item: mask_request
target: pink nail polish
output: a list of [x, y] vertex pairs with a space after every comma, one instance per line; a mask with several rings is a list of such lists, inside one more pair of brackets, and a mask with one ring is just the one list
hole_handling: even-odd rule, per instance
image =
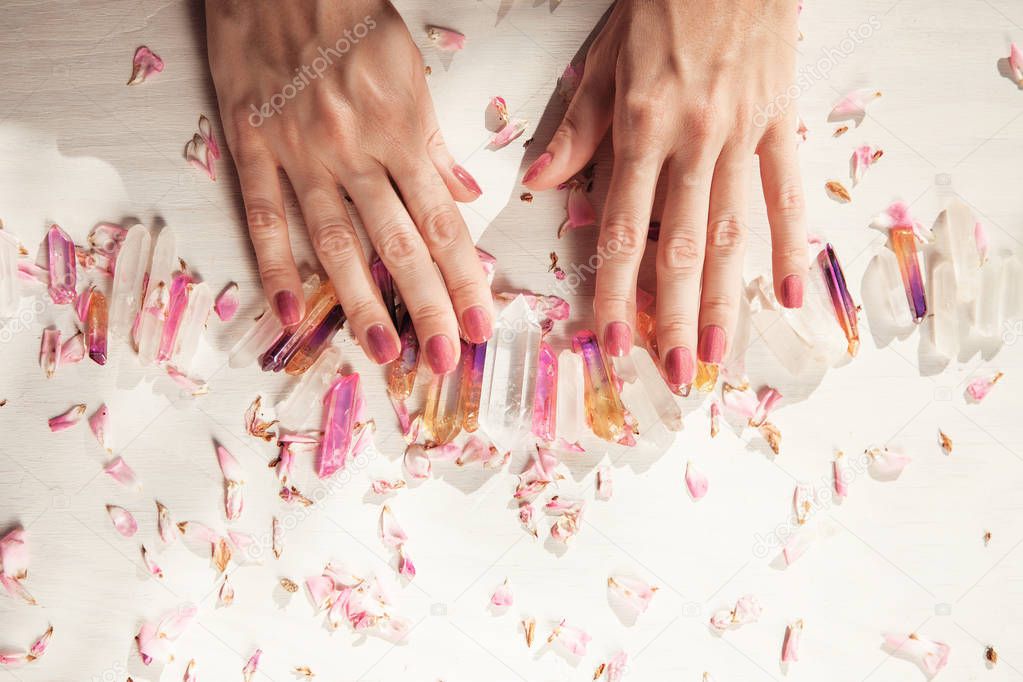
[[469, 191], [478, 196], [482, 195], [482, 189], [472, 175], [467, 172], [461, 165], [455, 164], [452, 168], [452, 172], [454, 175]]
[[287, 290], [282, 290], [277, 293], [274, 298], [275, 306], [277, 310], [277, 314], [283, 326], [288, 327], [297, 324], [301, 321], [301, 317], [298, 300], [292, 292]]
[[674, 390], [678, 387], [687, 386], [692, 383], [694, 369], [691, 351], [685, 347], [675, 347], [668, 352], [665, 357], [665, 372], [668, 380]]
[[377, 324], [369, 328], [366, 335], [367, 344], [371, 358], [378, 364], [385, 364], [390, 362], [396, 358], [399, 352], [398, 344], [382, 324]]
[[800, 308], [803, 301], [803, 282], [801, 276], [794, 274], [790, 274], [782, 280], [781, 291], [781, 302], [784, 307], [789, 308]]
[[425, 353], [429, 364], [432, 370], [436, 374], [445, 374], [454, 370], [456, 365], [456, 360], [454, 347], [451, 341], [443, 334], [436, 334], [426, 341], [425, 348]]
[[464, 312], [462, 316], [463, 329], [468, 340], [473, 343], [481, 343], [489, 339], [492, 334], [492, 325], [489, 316], [486, 311], [482, 306], [476, 305], [471, 307]]
[[604, 346], [606, 351], [611, 355], [621, 357], [625, 355], [631, 350], [632, 342], [632, 332], [630, 327], [625, 323], [620, 321], [616, 321], [608, 324], [605, 328], [604, 337]]
[[720, 327], [716, 325], [709, 325], [704, 327], [700, 334], [698, 346], [698, 358], [705, 363], [718, 364], [722, 362], [724, 356], [726, 341], [726, 336], [724, 330]]
[[528, 183], [535, 179], [535, 178], [549, 166], [553, 159], [551, 152], [544, 152], [541, 156], [536, 159], [527, 170], [523, 180], [524, 183]]

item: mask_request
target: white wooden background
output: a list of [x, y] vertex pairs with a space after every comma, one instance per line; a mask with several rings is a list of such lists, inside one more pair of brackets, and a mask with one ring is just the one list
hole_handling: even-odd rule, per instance
[[[163, 219], [177, 232], [182, 256], [217, 288], [233, 279], [242, 286], [244, 313], [230, 326], [211, 322], [202, 368], [212, 387], [209, 397], [188, 400], [117, 346], [107, 367], [82, 362], [46, 382], [36, 362], [41, 329], [53, 322], [70, 331], [69, 311], [47, 306], [3, 340], [0, 387], [0, 531], [22, 523], [29, 531], [33, 560], [27, 585], [42, 604], [34, 609], [0, 598], [0, 650], [24, 648], [51, 623], [56, 629], [50, 652], [34, 665], [0, 673], [11, 681], [179, 679], [187, 659], [196, 657], [203, 680], [235, 680], [254, 647], [265, 649], [258, 680], [290, 681], [293, 666], [309, 664], [322, 680], [589, 680], [596, 664], [623, 648], [631, 655], [627, 680], [698, 680], [704, 670], [721, 680], [919, 680], [921, 671], [881, 650], [881, 631], [915, 631], [953, 646], [945, 680], [1023, 680], [1023, 461], [1019, 347], [1010, 342], [995, 357], [962, 356], [942, 370], [919, 370], [919, 334], [879, 349], [864, 324], [864, 347], [854, 363], [809, 380], [782, 376], [757, 343], [749, 354], [751, 379], [778, 383], [788, 397], [775, 418], [784, 435], [782, 456], [770, 459], [758, 438], [728, 428], [712, 442], [700, 398], [686, 400], [686, 429], [666, 454], [634, 453], [616, 460], [612, 501], [593, 501], [593, 473], [606, 455], [600, 447], [569, 462], [573, 475], [560, 492], [589, 499], [584, 529], [566, 551], [533, 541], [520, 530], [510, 499], [513, 475], [439, 465], [435, 479], [401, 493], [390, 502], [408, 532], [419, 575], [400, 595], [400, 609], [416, 624], [403, 646], [326, 630], [303, 592], [288, 598], [276, 584], [284, 575], [300, 582], [335, 557], [369, 570], [391, 570], [375, 531], [380, 502], [367, 495], [368, 476], [399, 476], [401, 448], [380, 377], [347, 338], [342, 347], [351, 366], [363, 372], [381, 452], [348, 484], [306, 512], [282, 508], [266, 465], [273, 449], [244, 435], [241, 413], [258, 392], [272, 402], [287, 391], [287, 379], [226, 367], [226, 351], [262, 304], [253, 261], [240, 219], [238, 186], [228, 158], [215, 185], [185, 164], [180, 155], [201, 111], [218, 121], [206, 62], [200, 4], [178, 0], [8, 0], [0, 12], [0, 218], [33, 249], [50, 221], [58, 221], [79, 241], [97, 220]], [[1023, 147], [1023, 93], [998, 72], [1010, 39], [1023, 40], [1023, 6], [1016, 0], [829, 0], [806, 3], [799, 63], [812, 63], [858, 28], [877, 24], [868, 37], [803, 94], [799, 104], [811, 136], [801, 150], [812, 228], [835, 242], [854, 290], [883, 237], [866, 227], [871, 216], [899, 196], [928, 224], [953, 193], [967, 201], [988, 227], [996, 250], [1023, 250], [1023, 197], [1018, 188]], [[557, 243], [564, 198], [555, 194], [521, 204], [522, 145], [489, 152], [482, 116], [489, 96], [504, 95], [516, 115], [539, 121], [554, 93], [556, 78], [587, 37], [607, 2], [486, 0], [437, 3], [409, 0], [400, 5], [433, 70], [430, 82], [448, 144], [486, 191], [465, 213], [501, 266], [496, 288], [554, 289], [547, 253], [556, 248], [567, 266], [588, 256], [596, 233], [584, 229]], [[139, 539], [156, 548], [154, 497], [181, 519], [196, 519], [222, 529], [221, 482], [211, 440], [224, 442], [250, 471], [243, 530], [264, 534], [274, 513], [290, 525], [283, 558], [232, 572], [236, 604], [215, 611], [215, 576], [206, 559], [180, 543], [159, 554], [166, 582], [146, 578], [137, 550]], [[832, 451], [888, 443], [902, 447], [915, 459], [896, 483], [859, 477], [847, 502], [824, 510], [825, 535], [798, 563], [783, 571], [762, 543], [787, 525], [796, 480], [829, 485]], [[137, 469], [146, 488], [134, 496], [101, 473], [102, 454], [86, 428], [51, 435], [45, 420], [78, 401], [111, 406], [116, 449]], [[200, 620], [177, 645], [178, 658], [163, 671], [142, 669], [132, 639], [140, 624], [187, 600], [200, 604]], [[648, 612], [632, 622], [611, 609], [604, 583], [613, 571], [641, 576], [661, 586]], [[841, 93], [860, 86], [883, 90], [862, 126], [835, 140], [824, 118]], [[845, 206], [825, 198], [824, 180], [845, 177], [852, 147], [868, 141], [886, 152]], [[750, 591], [766, 606], [762, 621], [717, 638], [705, 627], [709, 615]], [[575, 662], [542, 645], [552, 623], [564, 617], [594, 637], [587, 657]], [[133, 50], [146, 43], [167, 61], [166, 72], [140, 87], [125, 88]], [[470, 36], [465, 52], [442, 56], [425, 43], [426, 23], [450, 24]], [[800, 617], [807, 621], [801, 661], [785, 672], [778, 663], [785, 623]], [[1008, 374], [983, 404], [966, 406], [961, 393], [968, 379], [996, 369]], [[747, 275], [761, 274], [768, 262], [766, 221], [757, 201]], [[141, 520], [140, 534], [128, 541], [112, 532], [104, 504], [123, 504]], [[694, 504], [685, 492], [681, 474], [690, 457], [711, 477], [709, 496]], [[488, 595], [508, 576], [517, 602], [504, 616], [488, 612]], [[592, 287], [588, 281], [573, 299], [572, 331], [588, 323]], [[518, 626], [522, 616], [537, 617], [539, 643], [527, 651]], [[935, 443], [939, 426], [955, 439], [955, 454], [944, 456]], [[296, 214], [293, 242], [305, 262], [311, 254]], [[308, 461], [297, 464], [299, 485], [317, 491]], [[996, 645], [1002, 661], [989, 671], [982, 655], [988, 643]], [[555, 99], [547, 120], [562, 112]]]

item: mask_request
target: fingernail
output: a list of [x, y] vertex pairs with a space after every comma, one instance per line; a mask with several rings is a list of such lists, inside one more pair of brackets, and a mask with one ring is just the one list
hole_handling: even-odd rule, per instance
[[455, 369], [456, 361], [454, 347], [450, 340], [444, 334], [436, 334], [427, 341], [425, 347], [426, 356], [429, 364], [432, 370], [435, 374], [447, 374]]
[[469, 174], [460, 164], [455, 164], [452, 168], [452, 172], [459, 181], [471, 192], [478, 196], [482, 195], [482, 189], [470, 173]]
[[544, 170], [548, 167], [553, 159], [551, 152], [545, 152], [534, 161], [528, 169], [523, 179], [524, 184], [533, 180]]
[[282, 290], [277, 293], [274, 298], [278, 316], [283, 326], [288, 327], [299, 323], [301, 318], [298, 300], [292, 292], [287, 290]]
[[481, 343], [489, 339], [492, 334], [492, 327], [489, 315], [482, 306], [478, 305], [471, 307], [464, 312], [462, 316], [463, 327], [468, 340], [473, 343]]
[[668, 380], [672, 387], [673, 391], [677, 392], [677, 388], [690, 385], [693, 379], [694, 365], [691, 352], [687, 347], [674, 347], [665, 355], [665, 370]]
[[632, 332], [630, 328], [626, 323], [620, 321], [616, 321], [608, 324], [605, 328], [604, 337], [604, 343], [605, 349], [610, 355], [620, 357], [624, 356], [631, 350], [632, 342]]
[[801, 277], [795, 274], [791, 274], [783, 279], [781, 287], [781, 302], [784, 307], [789, 308], [797, 308], [801, 307], [803, 300], [803, 282]]
[[726, 342], [726, 338], [724, 330], [720, 327], [716, 325], [709, 325], [704, 327], [700, 334], [698, 348], [698, 358], [705, 363], [720, 364], [723, 359]]
[[369, 328], [366, 335], [368, 348], [372, 359], [378, 364], [385, 364], [395, 359], [399, 353], [399, 349], [397, 343], [382, 324], [378, 324]]

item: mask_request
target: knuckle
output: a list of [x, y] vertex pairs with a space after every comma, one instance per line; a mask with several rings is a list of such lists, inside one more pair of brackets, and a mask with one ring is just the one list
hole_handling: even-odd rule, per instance
[[247, 205], [247, 221], [250, 233], [254, 241], [260, 241], [274, 236], [285, 227], [285, 218], [280, 208], [272, 202], [262, 199], [250, 199]]
[[708, 230], [708, 241], [715, 249], [726, 254], [738, 252], [743, 246], [745, 234], [745, 229], [741, 222], [733, 216], [729, 216], [711, 223]]
[[349, 226], [339, 222], [330, 222], [319, 226], [314, 230], [313, 243], [315, 250], [321, 259], [337, 262], [347, 260], [361, 245], [354, 232]]
[[669, 313], [660, 313], [658, 317], [658, 337], [665, 341], [676, 339], [683, 339], [695, 328], [696, 320], [694, 316], [681, 310], [674, 310]]
[[419, 251], [418, 238], [408, 224], [401, 220], [393, 220], [380, 230], [379, 252], [382, 258], [389, 264], [398, 268], [409, 266], [417, 257]]
[[696, 240], [689, 236], [673, 236], [666, 239], [661, 240], [659, 249], [660, 257], [659, 266], [670, 273], [678, 276], [687, 277], [698, 275], [702, 265], [700, 252]]
[[719, 126], [717, 110], [712, 106], [708, 104], [703, 104], [695, 107], [686, 117], [685, 128], [690, 139], [701, 140], [711, 139], [715, 137]]
[[732, 311], [737, 308], [737, 299], [725, 293], [710, 293], [704, 295], [701, 302], [701, 316], [707, 320], [731, 320]]
[[419, 226], [420, 230], [430, 249], [442, 251], [447, 249], [456, 243], [462, 232], [460, 215], [453, 206], [446, 204], [439, 204], [426, 210]]
[[[343, 307], [347, 318], [352, 321], [353, 327], [363, 326], [360, 321], [368, 321], [374, 319], [377, 315], [379, 311], [379, 305], [374, 299], [369, 298], [360, 297], [353, 300], [343, 300]], [[340, 301], [342, 293], [339, 290], [338, 295]], [[335, 289], [339, 288], [335, 285]]]
[[630, 259], [640, 255], [642, 247], [642, 231], [637, 221], [625, 216], [619, 216], [611, 215], [602, 229], [601, 240], [601, 247], [606, 252], [609, 259]]
[[797, 243], [781, 244], [773, 249], [774, 256], [777, 262], [788, 263], [795, 264], [801, 268], [805, 266], [808, 256], [806, 247]]
[[483, 299], [480, 283], [470, 277], [458, 277], [448, 284], [447, 289], [453, 301], [462, 300], [466, 301], [479, 299]]
[[788, 185], [780, 188], [774, 200], [775, 209], [780, 213], [783, 219], [790, 220], [801, 218], [805, 208], [805, 200], [802, 188], [797, 185]]
[[291, 269], [287, 263], [276, 258], [266, 259], [258, 259], [258, 269], [261, 280], [267, 290], [274, 290], [276, 287], [270, 283], [284, 281], [290, 277]]
[[[447, 325], [452, 315], [450, 306], [446, 308], [435, 302], [427, 301], [422, 301], [410, 306], [410, 313], [414, 320], [417, 329], [421, 329], [426, 330], [432, 327], [439, 328]], [[419, 336], [424, 339], [429, 333]]]

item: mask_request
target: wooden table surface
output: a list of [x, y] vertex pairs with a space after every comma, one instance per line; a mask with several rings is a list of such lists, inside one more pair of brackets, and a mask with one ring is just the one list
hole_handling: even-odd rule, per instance
[[[339, 342], [349, 366], [363, 373], [379, 450], [343, 486], [317, 484], [308, 461], [297, 462], [297, 485], [326, 497], [308, 510], [283, 506], [266, 465], [275, 450], [243, 433], [242, 412], [258, 393], [271, 404], [286, 394], [291, 379], [226, 367], [226, 352], [262, 305], [231, 159], [221, 160], [216, 184], [185, 164], [180, 152], [203, 112], [220, 128], [206, 62], [200, 3], [177, 0], [8, 0], [0, 11], [0, 219], [32, 251], [54, 220], [80, 242], [100, 220], [163, 221], [177, 233], [180, 255], [217, 290], [232, 279], [240, 284], [244, 309], [230, 325], [211, 321], [199, 366], [212, 391], [198, 400], [183, 397], [153, 368], [142, 369], [120, 344], [105, 368], [84, 361], [45, 381], [36, 361], [41, 331], [49, 324], [71, 331], [71, 311], [26, 298], [28, 316], [4, 323], [0, 349], [0, 533], [21, 523], [28, 531], [33, 563], [26, 584], [42, 605], [34, 608], [0, 598], [0, 652], [25, 647], [51, 623], [56, 629], [49, 653], [31, 666], [0, 670], [0, 680], [180, 680], [187, 660], [196, 658], [201, 680], [234, 680], [256, 646], [265, 650], [257, 679], [287, 682], [294, 666], [309, 665], [321, 680], [589, 680], [596, 665], [622, 649], [630, 655], [626, 680], [700, 680], [704, 670], [723, 682], [764, 679], [913, 681], [924, 673], [881, 648], [882, 631], [918, 632], [953, 647], [944, 680], [1023, 680], [1023, 431], [1019, 327], [1010, 326], [998, 353], [964, 355], [942, 367], [923, 360], [927, 328], [880, 348], [863, 319], [864, 345], [854, 362], [813, 377], [793, 377], [778, 368], [761, 342], [754, 341], [746, 362], [753, 385], [776, 384], [786, 396], [774, 419], [783, 433], [782, 455], [770, 458], [757, 434], [731, 425], [711, 441], [704, 395], [684, 400], [685, 428], [669, 451], [624, 453], [594, 446], [584, 455], [564, 458], [571, 473], [557, 492], [588, 500], [583, 529], [565, 550], [520, 530], [511, 495], [526, 453], [517, 452], [504, 472], [437, 464], [433, 479], [403, 491], [389, 501], [407, 531], [419, 576], [399, 593], [397, 609], [415, 624], [403, 645], [325, 628], [303, 591], [289, 596], [276, 585], [283, 576], [300, 583], [335, 558], [367, 572], [392, 572], [393, 560], [375, 535], [381, 501], [368, 493], [369, 478], [401, 476], [402, 446], [378, 370], [367, 363], [346, 333]], [[998, 72], [1011, 39], [1023, 40], [1023, 6], [1016, 0], [829, 0], [806, 3], [799, 68], [827, 63], [827, 76], [809, 76], [798, 102], [810, 134], [801, 150], [811, 229], [835, 243], [855, 293], [870, 257], [885, 245], [869, 218], [900, 197], [929, 225], [949, 198], [960, 196], [989, 229], [994, 251], [1023, 251], [1023, 92]], [[557, 241], [565, 196], [555, 192], [521, 203], [520, 171], [540, 147], [488, 150], [483, 108], [491, 95], [502, 95], [542, 143], [563, 110], [554, 85], [609, 3], [499, 0], [406, 1], [399, 5], [424, 53], [441, 124], [455, 157], [479, 179], [486, 195], [463, 212], [484, 247], [499, 258], [498, 290], [560, 291], [547, 268], [554, 249], [566, 268], [589, 258], [597, 232], [583, 229]], [[274, 514], [287, 524], [284, 555], [231, 571], [236, 603], [217, 610], [215, 571], [191, 544], [158, 548], [154, 498], [177, 517], [225, 528], [213, 440], [229, 446], [249, 472], [245, 515], [235, 527], [264, 536]], [[795, 482], [829, 486], [832, 453], [886, 444], [903, 448], [914, 460], [894, 483], [859, 476], [847, 501], [827, 506], [818, 517], [820, 536], [805, 556], [786, 570], [777, 563], [777, 537], [789, 528]], [[145, 489], [134, 495], [101, 473], [104, 456], [85, 426], [52, 435], [45, 420], [77, 402], [110, 405], [115, 450], [137, 469]], [[190, 600], [200, 606], [199, 620], [177, 644], [177, 658], [164, 669], [142, 667], [132, 640], [141, 623]], [[633, 620], [612, 607], [604, 583], [613, 572], [643, 577], [660, 587], [648, 611]], [[860, 126], [835, 139], [826, 114], [846, 90], [869, 87], [884, 91]], [[825, 196], [824, 181], [848, 177], [848, 156], [863, 142], [886, 151], [844, 206]], [[707, 629], [708, 616], [750, 592], [764, 604], [762, 620], [718, 638]], [[562, 618], [587, 629], [594, 639], [580, 661], [543, 644], [551, 626]], [[769, 270], [766, 220], [758, 189], [752, 210], [747, 278]], [[140, 87], [125, 88], [133, 50], [145, 43], [166, 60], [166, 71]], [[574, 316], [552, 336], [556, 348], [591, 321], [592, 279], [569, 291]], [[426, 24], [451, 25], [470, 37], [465, 52], [441, 55], [425, 39]], [[799, 618], [806, 622], [801, 661], [786, 670], [778, 664], [785, 624]], [[113, 532], [103, 505], [122, 504], [138, 517], [141, 532], [129, 541]], [[1007, 375], [981, 405], [965, 404], [966, 381], [997, 370]], [[711, 493], [697, 504], [686, 494], [682, 474], [689, 458], [708, 474]], [[507, 577], [515, 589], [515, 605], [499, 616], [487, 610], [490, 592]], [[614, 496], [608, 503], [593, 500], [593, 475], [601, 464], [613, 467]], [[138, 551], [139, 541], [155, 547], [167, 579], [147, 579]], [[293, 201], [289, 199], [298, 258], [314, 265]], [[521, 618], [536, 617], [538, 643], [527, 650], [519, 628]], [[996, 645], [1001, 661], [989, 670], [982, 659], [986, 644]], [[936, 445], [939, 427], [955, 440], [951, 457]], [[605, 152], [597, 169], [597, 197], [610, 172]]]

